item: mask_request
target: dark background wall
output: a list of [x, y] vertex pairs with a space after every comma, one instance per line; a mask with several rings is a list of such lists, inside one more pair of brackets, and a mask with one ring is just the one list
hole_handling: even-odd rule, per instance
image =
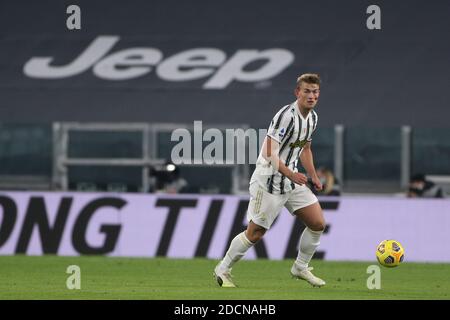
[[[366, 8], [374, 2], [357, 0], [339, 1], [141, 1], [20, 1], [2, 0], [0, 4], [0, 117], [5, 122], [102, 121], [191, 122], [198, 119], [210, 123], [247, 123], [256, 127], [266, 127], [277, 108], [294, 100], [292, 92], [296, 77], [303, 72], [319, 72], [323, 78], [322, 95], [318, 110], [321, 126], [331, 126], [337, 123], [356, 126], [394, 126], [409, 124], [417, 127], [448, 126], [450, 99], [450, 46], [448, 33], [450, 29], [450, 1], [375, 1], [381, 8], [381, 30], [367, 30], [366, 25]], [[194, 81], [172, 82], [161, 80], [153, 71], [138, 78], [120, 81], [103, 80], [93, 75], [92, 68], [78, 75], [64, 79], [33, 79], [24, 75], [23, 67], [31, 57], [53, 56], [52, 66], [69, 64], [97, 37], [102, 35], [115, 35], [121, 38], [109, 53], [132, 47], [152, 47], [161, 50], [165, 58], [188, 49], [203, 47], [217, 48], [226, 53], [227, 59], [239, 49], [254, 49], [283, 48], [292, 52], [295, 58], [292, 64], [273, 79], [255, 83], [233, 82], [224, 89], [207, 90], [202, 87], [209, 77]], [[66, 6], [77, 3], [81, 8], [82, 30], [70, 31], [66, 29]]]

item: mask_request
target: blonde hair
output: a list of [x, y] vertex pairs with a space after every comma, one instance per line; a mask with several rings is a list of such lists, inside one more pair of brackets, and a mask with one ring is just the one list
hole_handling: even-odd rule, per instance
[[300, 86], [302, 82], [310, 84], [316, 84], [320, 86], [321, 82], [320, 76], [317, 74], [309, 73], [305, 73], [307, 74], [303, 74], [297, 78], [297, 87], [301, 87]]

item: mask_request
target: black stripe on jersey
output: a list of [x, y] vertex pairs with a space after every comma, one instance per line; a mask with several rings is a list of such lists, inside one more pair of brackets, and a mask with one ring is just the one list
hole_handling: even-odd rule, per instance
[[[304, 141], [306, 144], [308, 139], [310, 128], [310, 123], [309, 119], [305, 122], [307, 122], [307, 126], [306, 133], [305, 137], [303, 141]], [[299, 158], [300, 154], [301, 150], [302, 152], [303, 147], [302, 147], [300, 148], [299, 149], [297, 155], [297, 159]], [[294, 189], [295, 187], [295, 186], [293, 182], [291, 182], [291, 185]], [[299, 137], [300, 139], [300, 136]]]
[[273, 128], [278, 129], [282, 119], [283, 115], [290, 107], [290, 105], [288, 105], [283, 108], [281, 112], [276, 122], [275, 123], [275, 127]]
[[[279, 154], [281, 154], [286, 146], [287, 146], [295, 130], [295, 118], [294, 115], [291, 119], [291, 122], [290, 122], [287, 130], [286, 133], [285, 137], [286, 139], [279, 150]], [[289, 129], [291, 129], [290, 133], [289, 130]], [[292, 123], [292, 128], [291, 126]], [[283, 138], [282, 141], [284, 140]]]
[[315, 112], [313, 111], [312, 110], [313, 125], [313, 132], [316, 128], [317, 122], [317, 116]]
[[[295, 169], [298, 165], [298, 160], [296, 160], [293, 166], [292, 170], [295, 171]], [[295, 185], [294, 182], [291, 181], [291, 186], [292, 190], [295, 189]]]
[[[291, 159], [295, 148], [291, 148], [286, 159], [285, 165], [289, 168], [289, 164], [290, 160]], [[282, 194], [286, 193], [284, 191], [284, 179], [287, 177], [283, 175], [282, 174], [280, 185], [280, 193]], [[302, 126], [302, 122], [299, 116], [297, 115], [299, 122], [299, 128], [298, 135], [296, 141], [300, 139], [301, 135]]]
[[[279, 154], [281, 155], [282, 152], [287, 145], [291, 138], [294, 132], [295, 126], [294, 127], [291, 132], [291, 133], [288, 138], [285, 142], [280, 150]], [[280, 183], [280, 190], [281, 194], [284, 194], [284, 180], [285, 176], [283, 175], [282, 175]], [[289, 162], [289, 158], [287, 158], [287, 161], [286, 166]], [[291, 153], [291, 151], [290, 149], [288, 156], [289, 157]], [[300, 125], [301, 127], [301, 123], [300, 121]], [[273, 186], [272, 187], [273, 189]]]
[[269, 193], [273, 193], [273, 183], [274, 173], [269, 179], [267, 183], [268, 183], [268, 191]]
[[[287, 127], [285, 136], [281, 140], [281, 142], [288, 137], [290, 129], [293, 127], [294, 123], [294, 118], [291, 118], [291, 121], [289, 123], [288, 127]], [[289, 139], [287, 139], [284, 144], [285, 146], [286, 144]], [[281, 150], [280, 148], [280, 154], [281, 152], [282, 148]]]
[[[307, 128], [305, 138], [304, 140], [307, 140], [309, 136], [310, 126], [310, 122], [308, 118], [307, 124]], [[301, 147], [300, 151], [302, 149]]]
[[[286, 131], [286, 135], [285, 136], [282, 140], [282, 142], [285, 137], [286, 139], [281, 148], [279, 150], [279, 156], [287, 145], [292, 136], [294, 132], [295, 126], [294, 122], [294, 118], [292, 118], [290, 122]], [[273, 174], [270, 178], [268, 182], [268, 189], [269, 193], [273, 193], [273, 181], [275, 174]], [[290, 129], [290, 133], [289, 131]]]

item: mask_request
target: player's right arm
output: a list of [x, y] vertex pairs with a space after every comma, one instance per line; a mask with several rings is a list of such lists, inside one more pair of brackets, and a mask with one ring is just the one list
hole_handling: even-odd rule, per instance
[[278, 171], [283, 175], [293, 182], [302, 185], [307, 183], [307, 178], [303, 173], [295, 172], [290, 169], [280, 160], [279, 155], [279, 151], [280, 143], [273, 139], [269, 136], [266, 136], [263, 144], [262, 151], [262, 156], [268, 161], [269, 161], [273, 168]]

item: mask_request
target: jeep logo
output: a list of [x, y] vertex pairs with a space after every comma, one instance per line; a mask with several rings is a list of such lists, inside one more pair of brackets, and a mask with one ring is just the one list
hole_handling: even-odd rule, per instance
[[[62, 66], [51, 65], [54, 57], [32, 57], [24, 66], [24, 72], [28, 77], [42, 79], [57, 79], [71, 77], [85, 72], [92, 67], [93, 74], [101, 79], [115, 81], [126, 80], [144, 76], [154, 70], [159, 78], [166, 81], [187, 81], [208, 78], [202, 87], [206, 89], [225, 89], [232, 81], [251, 82], [256, 82], [269, 79], [279, 74], [293, 62], [294, 54], [286, 49], [274, 48], [264, 50], [244, 49], [238, 50], [228, 58], [222, 50], [215, 48], [194, 48], [175, 54], [164, 59], [161, 51], [157, 48], [145, 47], [131, 48], [108, 54], [115, 44], [119, 41], [120, 37], [116, 36], [99, 36], [69, 64]], [[249, 65], [256, 61], [263, 62], [258, 68], [249, 70]]]

